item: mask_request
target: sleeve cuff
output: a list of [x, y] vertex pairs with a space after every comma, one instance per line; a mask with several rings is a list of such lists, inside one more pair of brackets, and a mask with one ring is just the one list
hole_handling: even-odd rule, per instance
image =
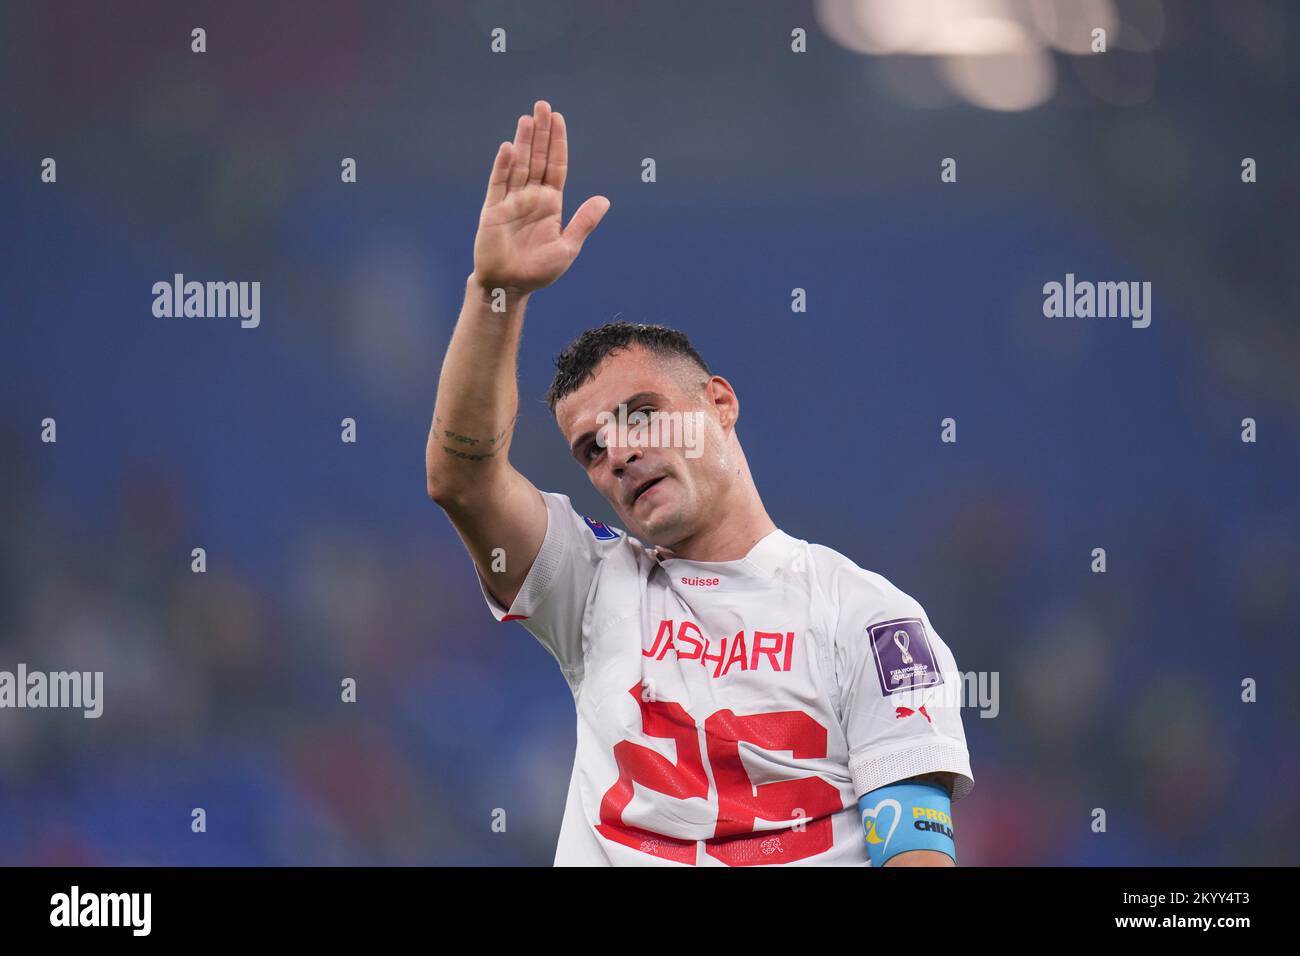
[[856, 794], [860, 797], [872, 791], [904, 779], [929, 773], [943, 772], [953, 774], [953, 792], [951, 798], [954, 803], [968, 795], [973, 789], [974, 783], [967, 750], [957, 743], [944, 740], [929, 740], [903, 743], [891, 750], [885, 751], [874, 750], [850, 757], [850, 770]]
[[558, 575], [563, 562], [568, 544], [562, 517], [556, 514], [555, 509], [560, 506], [547, 495], [540, 492], [547, 509], [547, 528], [542, 545], [515, 599], [509, 608], [505, 608], [493, 597], [475, 564], [476, 576], [485, 601], [496, 621], [526, 620], [535, 612], [545, 598]]

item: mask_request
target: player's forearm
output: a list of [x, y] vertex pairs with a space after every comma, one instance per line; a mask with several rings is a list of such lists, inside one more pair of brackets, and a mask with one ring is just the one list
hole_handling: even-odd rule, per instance
[[899, 853], [889, 859], [884, 863], [884, 867], [956, 867], [955, 861], [951, 857], [944, 853], [932, 850], [913, 850]]
[[[488, 486], [499, 469], [508, 468], [507, 453], [518, 409], [517, 357], [527, 296], [506, 290], [498, 295], [482, 286], [473, 274], [468, 278], [464, 303], [441, 369], [433, 419], [426, 449], [426, 472], [429, 496], [441, 503], [456, 501], [469, 490]], [[504, 311], [492, 310], [496, 301]]]

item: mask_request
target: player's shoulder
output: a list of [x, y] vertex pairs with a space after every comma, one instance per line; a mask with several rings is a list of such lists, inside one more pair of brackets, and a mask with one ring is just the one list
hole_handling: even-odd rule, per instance
[[905, 616], [919, 616], [923, 611], [918, 601], [896, 585], [881, 573], [864, 568], [845, 555], [825, 545], [810, 543], [808, 547], [819, 578], [829, 600], [839, 608], [852, 611], [856, 615], [867, 614], [873, 617], [894, 615]]
[[555, 492], [540, 491], [547, 506], [550, 519], [565, 523], [568, 531], [590, 557], [600, 560], [616, 556], [624, 556], [634, 559], [639, 566], [651, 552], [641, 542], [627, 534], [624, 530], [578, 510], [567, 495]]

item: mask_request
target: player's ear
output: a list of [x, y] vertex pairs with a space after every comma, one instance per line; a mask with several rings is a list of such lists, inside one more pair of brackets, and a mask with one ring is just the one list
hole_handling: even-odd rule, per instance
[[724, 433], [730, 434], [734, 429], [739, 419], [739, 399], [730, 383], [723, 376], [713, 375], [705, 385], [707, 399], [713, 407]]

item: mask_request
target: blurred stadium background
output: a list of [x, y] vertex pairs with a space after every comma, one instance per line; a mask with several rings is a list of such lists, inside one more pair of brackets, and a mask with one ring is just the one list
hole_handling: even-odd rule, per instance
[[[1297, 449], [1300, 445], [1297, 6], [1283, 2], [949, 1], [570, 3], [5, 3], [0, 14], [0, 197], [4, 222], [0, 410], [0, 666], [105, 671], [105, 715], [0, 710], [0, 864], [549, 864], [573, 755], [573, 703], [555, 663], [520, 626], [492, 624], [453, 529], [425, 496], [421, 463], [439, 365], [458, 307], [493, 151], [537, 97], [566, 113], [574, 146], [566, 209], [601, 191], [613, 209], [571, 273], [532, 302], [521, 365], [522, 413], [512, 456], [537, 484], [610, 521], [613, 517], [564, 452], [542, 400], [553, 355], [582, 329], [615, 316], [681, 326], [742, 397], [741, 436], [772, 516], [787, 532], [834, 547], [919, 598], [965, 669], [1000, 672], [999, 716], [965, 715], [977, 789], [956, 811], [964, 864], [1292, 864], [1300, 853]], [[1041, 286], [1065, 276], [1154, 283], [1153, 324], [1043, 318]], [[153, 318], [151, 285], [178, 272], [197, 280], [262, 281], [262, 324]], [[1108, 27], [1110, 53], [1094, 57], [1078, 44], [1094, 24]], [[958, 444], [939, 444], [939, 419], [958, 419]], [[939, 161], [958, 159], [958, 184], [939, 185]], [[208, 574], [189, 572], [190, 548], [207, 548]], [[491, 28], [507, 29], [508, 54], [489, 53]], [[1107, 548], [1108, 573], [1089, 573], [1091, 548]], [[344, 156], [358, 159], [359, 183], [339, 183]], [[208, 53], [188, 52], [192, 27], [208, 30]], [[38, 181], [45, 156], [58, 159], [58, 185]], [[1259, 421], [1258, 445], [1239, 441], [1244, 416]], [[1107, 808], [1108, 833], [1089, 832], [1091, 808]], [[191, 808], [207, 809], [208, 834], [190, 833]], [[339, 703], [344, 676], [358, 679], [358, 703]], [[1259, 680], [1259, 703], [1239, 702], [1245, 676]], [[1240, 183], [1244, 156], [1258, 160], [1259, 183]], [[790, 313], [793, 287], [808, 289], [808, 313]], [[793, 28], [808, 30], [808, 54], [789, 52]], [[58, 444], [39, 442], [44, 417], [58, 420]], [[345, 416], [358, 420], [358, 444], [338, 440]], [[656, 158], [658, 183], [640, 182], [642, 158]]]

